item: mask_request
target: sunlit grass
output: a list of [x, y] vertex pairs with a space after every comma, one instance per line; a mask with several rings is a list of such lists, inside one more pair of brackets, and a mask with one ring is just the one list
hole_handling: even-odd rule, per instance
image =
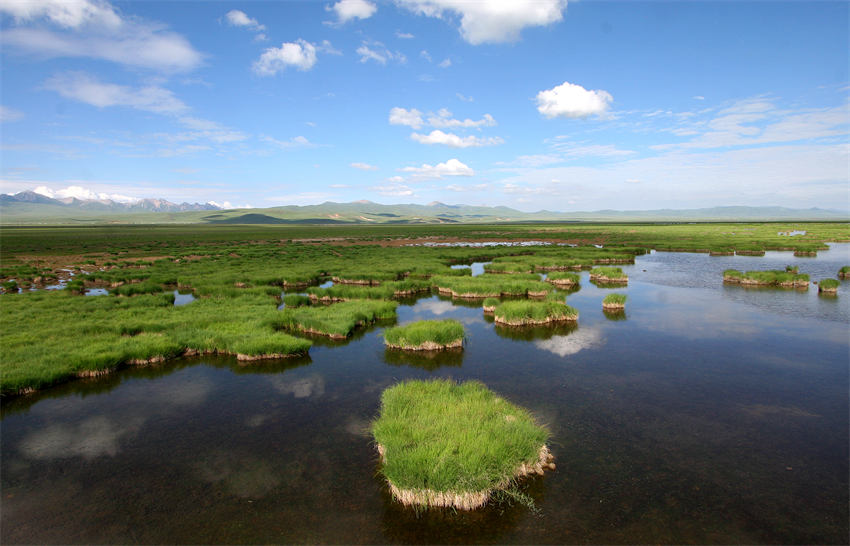
[[443, 320], [425, 320], [387, 329], [384, 333], [385, 344], [390, 347], [407, 350], [437, 350], [461, 347], [465, 334], [463, 325], [459, 321], [451, 319]]

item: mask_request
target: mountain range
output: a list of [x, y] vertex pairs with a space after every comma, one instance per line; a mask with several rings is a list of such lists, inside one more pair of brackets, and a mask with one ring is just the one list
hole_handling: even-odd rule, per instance
[[0, 223], [8, 225], [21, 224], [133, 223], [138, 224], [173, 223], [244, 224], [398, 224], [459, 223], [628, 221], [751, 221], [794, 220], [847, 221], [850, 217], [850, 212], [817, 208], [795, 209], [780, 207], [761, 207], [731, 206], [681, 210], [669, 209], [623, 211], [605, 210], [586, 212], [558, 212], [550, 211], [524, 212], [502, 206], [495, 207], [446, 204], [442, 203], [386, 205], [363, 200], [347, 203], [326, 202], [318, 205], [294, 205], [255, 209], [224, 209], [212, 203], [173, 203], [163, 199], [144, 199], [131, 203], [122, 203], [106, 199], [82, 200], [75, 198], [54, 199], [28, 190], [12, 195], [0, 194]]

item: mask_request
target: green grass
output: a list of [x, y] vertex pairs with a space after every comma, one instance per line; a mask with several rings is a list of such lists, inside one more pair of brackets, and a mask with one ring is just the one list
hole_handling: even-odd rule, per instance
[[390, 319], [396, 316], [396, 303], [382, 300], [352, 300], [330, 305], [322, 305], [305, 307], [285, 308], [271, 322], [275, 328], [327, 336], [335, 338], [344, 338], [350, 335], [356, 327], [370, 324], [378, 319]]
[[781, 270], [751, 271], [742, 272], [733, 269], [723, 271], [723, 281], [729, 283], [756, 286], [769, 286], [806, 288], [809, 283], [809, 274], [796, 274]]
[[300, 294], [288, 294], [283, 297], [283, 302], [285, 307], [288, 308], [306, 306], [311, 304], [311, 300], [309, 296], [305, 296]]
[[579, 284], [580, 278], [578, 274], [570, 272], [554, 271], [549, 273], [546, 280], [552, 284], [568, 286], [577, 285]]
[[624, 294], [612, 293], [606, 295], [603, 300], [603, 307], [612, 308], [623, 308], [628, 297]]
[[442, 293], [451, 294], [455, 297], [480, 298], [510, 296], [546, 295], [551, 289], [551, 285], [539, 280], [534, 280], [517, 275], [482, 275], [475, 277], [435, 277], [431, 279], [432, 284]]
[[507, 487], [516, 479], [520, 465], [536, 466], [548, 437], [547, 430], [535, 424], [528, 411], [508, 402], [477, 382], [456, 383], [446, 380], [402, 382], [387, 389], [382, 393], [380, 415], [372, 426], [373, 435], [382, 452], [381, 472], [389, 482], [395, 498], [407, 504], [430, 505], [438, 504], [435, 492], [458, 502], [443, 503], [458, 508], [474, 508], [487, 501], [490, 491]]
[[628, 282], [628, 276], [618, 267], [608, 267], [604, 266], [602, 267], [595, 267], [590, 272], [590, 276], [591, 280], [603, 282]]
[[838, 273], [838, 277], [841, 278], [850, 278], [850, 265], [846, 266], [842, 266], [839, 271]]
[[827, 278], [819, 281], [819, 292], [836, 292], [840, 286], [840, 282], [835, 279]]
[[385, 343], [391, 347], [409, 350], [432, 350], [450, 347], [461, 346], [465, 335], [464, 327], [459, 321], [451, 319], [443, 320], [423, 320], [388, 329], [384, 333]]
[[498, 323], [516, 326], [521, 325], [527, 325], [563, 321], [574, 321], [578, 319], [578, 311], [570, 306], [563, 303], [552, 301], [506, 301], [497, 306], [494, 311], [495, 320]]

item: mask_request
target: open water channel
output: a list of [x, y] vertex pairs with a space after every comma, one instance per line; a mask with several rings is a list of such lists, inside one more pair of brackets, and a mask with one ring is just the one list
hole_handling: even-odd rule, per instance
[[[478, 305], [430, 296], [400, 305], [398, 323], [427, 318], [458, 318], [469, 334], [464, 352], [429, 359], [384, 350], [381, 324], [340, 343], [317, 340], [306, 359], [240, 364], [233, 357], [183, 359], [155, 367], [130, 369], [97, 379], [77, 381], [2, 403], [1, 543], [848, 543], [848, 368], [850, 361], [850, 282], [843, 282], [837, 297], [819, 296], [813, 284], [808, 291], [747, 289], [722, 285], [722, 269], [769, 269], [794, 264], [814, 280], [832, 276], [850, 261], [850, 245], [840, 244], [816, 258], [795, 258], [788, 251], [759, 257], [710, 257], [704, 254], [653, 253], [626, 267], [630, 285], [613, 291], [629, 294], [625, 316], [603, 315], [600, 301], [611, 289], [596, 288], [582, 272], [581, 289], [566, 300], [580, 311], [579, 326], [520, 330], [495, 327]], [[404, 378], [476, 379], [532, 412], [549, 430], [558, 469], [522, 483], [537, 509], [503, 502], [469, 513], [435, 510], [417, 513], [394, 502], [378, 473], [378, 458], [367, 427], [378, 411], [381, 391]]]

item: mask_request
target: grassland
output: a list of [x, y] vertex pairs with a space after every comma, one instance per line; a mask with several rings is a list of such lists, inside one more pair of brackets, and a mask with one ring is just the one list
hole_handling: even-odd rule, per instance
[[534, 473], [542, 474], [552, 461], [545, 444], [548, 435], [546, 430], [535, 423], [527, 411], [501, 398], [477, 381], [458, 384], [445, 380], [407, 381], [386, 389], [382, 394], [380, 417], [373, 423], [372, 430], [381, 458], [381, 470], [395, 499], [407, 505], [447, 507], [468, 510], [484, 506], [494, 490], [508, 488], [517, 478]]
[[[662, 225], [652, 224], [560, 224], [321, 226], [299, 225], [190, 225], [21, 227], [5, 226], [0, 231], [0, 291], [9, 292], [0, 296], [0, 392], [4, 395], [40, 388], [82, 375], [104, 373], [122, 366], [191, 354], [215, 352], [253, 357], [306, 354], [310, 342], [300, 336], [309, 331], [336, 336], [357, 335], [357, 325], [394, 315], [395, 299], [437, 291], [459, 297], [551, 297], [553, 284], [541, 281], [538, 272], [549, 271], [549, 279], [568, 278], [570, 269], [591, 267], [612, 260], [630, 261], [648, 249], [703, 251], [720, 248], [743, 252], [771, 250], [824, 251], [826, 241], [850, 241], [850, 226], [846, 223], [794, 223]], [[550, 246], [428, 247], [425, 243], [520, 241], [545, 241]], [[468, 269], [451, 269], [452, 265], [489, 261], [501, 272], [470, 278]], [[285, 310], [277, 311], [284, 290], [305, 290], [313, 300], [334, 305], [307, 305], [304, 297], [284, 296]], [[187, 306], [173, 307], [173, 289], [190, 290], [197, 299]], [[328, 289], [315, 286], [329, 277], [370, 284], [336, 284]], [[108, 296], [84, 297], [79, 294], [90, 288], [107, 288]], [[794, 237], [779, 234], [796, 230], [806, 234]], [[65, 282], [66, 290], [43, 290]]]
[[443, 320], [425, 320], [387, 329], [384, 333], [385, 343], [387, 347], [404, 350], [423, 351], [429, 351], [462, 348], [465, 334], [463, 325], [459, 321], [451, 319]]

